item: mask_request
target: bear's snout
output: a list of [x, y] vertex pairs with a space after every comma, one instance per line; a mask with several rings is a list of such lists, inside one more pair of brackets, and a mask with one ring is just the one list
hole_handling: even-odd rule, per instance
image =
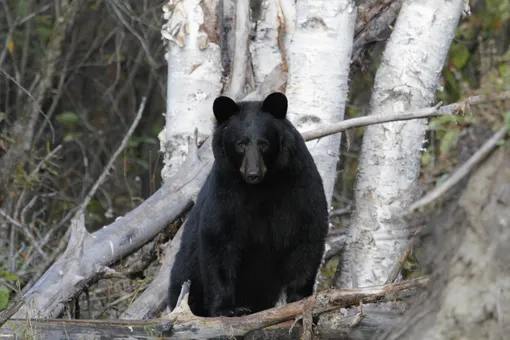
[[246, 183], [247, 182], [251, 184], [256, 184], [262, 181], [263, 177], [261, 173], [257, 168], [256, 170], [252, 171], [245, 176]]
[[261, 182], [264, 178], [267, 169], [264, 163], [263, 158], [258, 149], [253, 147], [250, 147], [245, 150], [245, 152], [240, 170], [243, 178], [247, 183], [252, 184], [257, 184]]

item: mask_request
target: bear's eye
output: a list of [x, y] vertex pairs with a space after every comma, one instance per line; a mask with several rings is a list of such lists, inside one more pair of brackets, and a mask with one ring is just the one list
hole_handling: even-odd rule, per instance
[[238, 152], [244, 152], [245, 146], [246, 145], [242, 142], [238, 142], [236, 145], [236, 148]]
[[260, 141], [262, 142], [259, 142], [259, 146], [262, 151], [267, 151], [269, 147], [268, 143], [264, 141]]

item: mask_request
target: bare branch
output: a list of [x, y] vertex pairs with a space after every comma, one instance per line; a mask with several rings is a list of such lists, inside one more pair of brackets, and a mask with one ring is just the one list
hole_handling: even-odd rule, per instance
[[[187, 284], [183, 285], [182, 293], [183, 297], [181, 304], [164, 319], [143, 320], [36, 320], [32, 322], [37, 325], [38, 335], [47, 338], [60, 338], [59, 334], [66, 330], [74, 335], [83, 334], [92, 330], [96, 336], [121, 338], [132, 337], [146, 337], [148, 332], [157, 336], [170, 336], [174, 339], [187, 339], [243, 336], [270, 327], [282, 327], [288, 333], [289, 325], [282, 322], [293, 320], [302, 315], [308, 307], [310, 314], [315, 317], [328, 312], [369, 303], [399, 300], [413, 296], [427, 285], [429, 279], [424, 277], [418, 279], [386, 285], [349, 290], [330, 290], [321, 292], [303, 300], [242, 317], [223, 317], [205, 318], [192, 315], [187, 304]], [[354, 320], [350, 317], [340, 317], [334, 327], [330, 327], [329, 332], [336, 332], [335, 335], [344, 334], [346, 329], [357, 329], [364, 320], [358, 316]], [[26, 325], [29, 320], [10, 320], [0, 331], [0, 335], [22, 332], [27, 329]], [[372, 328], [366, 332], [374, 332]]]
[[57, 63], [62, 51], [62, 44], [66, 36], [67, 29], [74, 24], [74, 19], [82, 5], [82, 1], [62, 2], [61, 10], [54, 24], [52, 37], [49, 42], [47, 48], [45, 48], [46, 54], [40, 68], [40, 74], [36, 75], [37, 83], [33, 83], [34, 87], [33, 96], [34, 100], [27, 102], [19, 119], [15, 123], [12, 129], [19, 143], [11, 146], [3, 156], [0, 161], [3, 165], [0, 169], [0, 187], [6, 187], [8, 182], [8, 177], [20, 161], [25, 161], [27, 156], [25, 153], [29, 151], [32, 145], [35, 127], [41, 111], [41, 104], [45, 98], [47, 92], [51, 86]]
[[110, 5], [117, 15], [117, 16], [124, 25], [139, 41], [141, 45], [145, 52], [148, 59], [151, 63], [153, 65], [157, 65], [156, 61], [155, 61], [150, 52], [150, 48], [148, 47], [147, 43], [139, 33], [128, 23], [119, 9], [118, 7], [122, 6], [116, 1], [108, 1], [106, 2]]
[[[176, 175], [168, 181], [159, 190], [131, 212], [92, 234], [80, 249], [75, 249], [73, 258], [60, 257], [33, 286], [24, 296], [25, 301], [30, 301], [15, 316], [21, 318], [33, 315], [37, 315], [49, 317], [59, 315], [63, 307], [63, 303], [80, 291], [97, 273], [98, 269], [105, 267], [137, 249], [155, 236], [171, 222], [180, 217], [191, 205], [191, 199], [203, 184], [212, 165], [212, 155], [209, 139], [199, 150], [197, 157], [188, 157]], [[64, 277], [70, 280], [62, 280], [62, 273], [65, 273]]]
[[167, 303], [168, 284], [175, 257], [179, 249], [183, 230], [185, 226], [185, 222], [174, 237], [168, 244], [165, 250], [163, 263], [161, 265], [157, 274], [142, 294], [121, 314], [120, 319], [149, 319], [155, 317], [157, 313], [158, 313], [166, 307]]
[[119, 154], [123, 151], [129, 139], [138, 125], [145, 107], [146, 101], [146, 97], [143, 97], [138, 111], [136, 116], [131, 126], [126, 134], [123, 139], [121, 143], [108, 162], [104, 169], [102, 173], [92, 187], [82, 203], [81, 202], [81, 207], [77, 214], [81, 214], [95, 194], [100, 185], [104, 182], [114, 162], [117, 158]]
[[418, 235], [421, 233], [422, 229], [420, 226], [415, 232], [409, 241], [408, 246], [402, 253], [399, 257], [398, 261], [394, 264], [386, 281], [386, 284], [393, 283], [402, 269], [406, 261], [412, 250], [415, 246], [418, 240]]
[[8, 221], [13, 225], [17, 227], [27, 238], [43, 258], [46, 259], [48, 258], [48, 255], [42, 250], [38, 244], [37, 239], [30, 230], [29, 228], [23, 225], [9, 216], [5, 211], [0, 208], [0, 215], [1, 215]]
[[507, 91], [488, 96], [482, 95], [469, 97], [459, 102], [443, 106], [439, 106], [441, 103], [433, 107], [414, 110], [392, 115], [376, 115], [354, 118], [302, 133], [303, 138], [307, 141], [319, 138], [341, 132], [351, 128], [359, 127], [395, 121], [399, 121], [433, 117], [447, 115], [452, 115], [460, 111], [464, 113], [469, 105], [476, 105], [488, 102], [502, 100], [510, 99], [510, 91]]
[[440, 186], [429, 192], [424, 197], [413, 203], [407, 211], [412, 212], [431, 203], [440, 197], [454, 186], [467, 175], [497, 146], [499, 141], [504, 138], [508, 131], [507, 127], [505, 125], [499, 130], [487, 141], [481, 147], [470, 159], [461, 166]]

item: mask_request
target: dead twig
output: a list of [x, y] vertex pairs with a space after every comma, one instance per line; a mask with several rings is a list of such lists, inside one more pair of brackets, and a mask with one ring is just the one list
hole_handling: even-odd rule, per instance
[[0, 316], [0, 328], [4, 325], [6, 321], [10, 319], [20, 308], [24, 303], [25, 301], [22, 299], [20, 299], [20, 300], [8, 309], [1, 313]]
[[48, 259], [48, 255], [42, 250], [38, 244], [36, 237], [33, 234], [28, 227], [23, 225], [8, 215], [4, 210], [0, 208], [0, 215], [1, 215], [9, 222], [20, 230], [44, 259]]
[[82, 203], [81, 202], [80, 208], [77, 214], [81, 214], [89, 203], [92, 198], [95, 194], [100, 185], [104, 182], [114, 162], [117, 158], [119, 154], [123, 151], [129, 139], [138, 125], [145, 107], [146, 101], [146, 97], [143, 97], [136, 116], [128, 131], [124, 137], [121, 143], [108, 162], [104, 169], [102, 173], [92, 187]]
[[313, 308], [315, 304], [316, 296], [317, 295], [312, 295], [308, 300], [304, 308], [302, 316], [303, 330], [302, 336], [301, 339], [304, 340], [310, 340], [314, 339], [313, 320]]
[[395, 281], [403, 266], [408, 257], [418, 241], [418, 237], [422, 230], [422, 227], [419, 227], [412, 236], [408, 243], [407, 248], [402, 252], [397, 261], [393, 266], [391, 270], [387, 280], [386, 280], [385, 284], [389, 284]]
[[443, 184], [429, 192], [423, 197], [414, 203], [409, 207], [408, 212], [410, 213], [431, 203], [436, 200], [453, 187], [476, 167], [497, 145], [500, 140], [504, 138], [508, 131], [506, 126], [504, 126], [499, 130], [487, 141], [481, 147], [470, 159], [457, 169]]

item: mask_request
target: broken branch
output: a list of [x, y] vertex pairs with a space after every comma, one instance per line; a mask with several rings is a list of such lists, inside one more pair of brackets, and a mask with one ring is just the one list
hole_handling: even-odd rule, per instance
[[[415, 295], [416, 291], [421, 289], [429, 282], [427, 277], [386, 285], [347, 290], [330, 290], [317, 293], [313, 296], [293, 303], [241, 317], [221, 317], [207, 318], [194, 316], [186, 306], [186, 296], [182, 301], [180, 308], [176, 308], [175, 312], [168, 315], [170, 319], [136, 320], [35, 320], [31, 324], [38, 329], [33, 330], [39, 337], [48, 339], [61, 338], [67, 332], [75, 337], [93, 333], [96, 337], [135, 338], [145, 338], [149, 336], [166, 336], [171, 335], [173, 339], [188, 339], [243, 336], [250, 334], [250, 339], [256, 339], [254, 333], [260, 331], [267, 331], [268, 327], [274, 328], [284, 327], [288, 330], [290, 325], [284, 322], [294, 319], [304, 313], [306, 306], [311, 306], [311, 315], [315, 317], [327, 312], [362, 304], [386, 301], [393, 301]], [[0, 331], [0, 335], [11, 334], [30, 331], [28, 320], [9, 320]], [[352, 322], [352, 317], [342, 317], [334, 328], [328, 330], [328, 334], [340, 333], [341, 329], [358, 326]]]
[[499, 130], [487, 141], [481, 147], [470, 159], [461, 166], [452, 174], [447, 179], [442, 185], [429, 192], [423, 197], [414, 203], [409, 207], [408, 211], [412, 212], [431, 203], [440, 197], [454, 186], [474, 169], [497, 145], [500, 140], [504, 138], [507, 133], [507, 127], [505, 125]]

